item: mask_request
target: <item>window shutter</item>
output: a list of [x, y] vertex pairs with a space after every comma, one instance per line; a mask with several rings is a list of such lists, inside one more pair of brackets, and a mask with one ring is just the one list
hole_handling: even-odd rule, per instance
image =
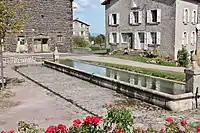
[[132, 24], [133, 24], [133, 12], [130, 12], [129, 17], [129, 23]]
[[116, 33], [117, 38], [116, 42], [119, 43], [119, 33]]
[[182, 38], [182, 45], [186, 44], [185, 43], [185, 38], [184, 33], [183, 31]]
[[123, 34], [122, 32], [120, 35], [121, 39], [121, 43], [124, 43]]
[[112, 25], [112, 14], [109, 14], [109, 25]]
[[111, 32], [109, 35], [109, 43], [113, 43], [112, 34]]
[[142, 11], [138, 11], [138, 23], [141, 24], [142, 22]]
[[161, 20], [161, 9], [157, 9], [157, 22], [159, 22], [160, 24]]
[[152, 44], [152, 42], [151, 33], [149, 32], [147, 32], [147, 44]]
[[151, 23], [151, 10], [147, 10], [147, 23]]
[[190, 43], [193, 44], [194, 42], [193, 30], [191, 33]]
[[191, 21], [194, 25], [195, 21], [195, 10], [193, 10], [192, 13], [192, 19]]
[[187, 32], [186, 43], [187, 44], [189, 44], [189, 37]]
[[144, 50], [148, 50], [147, 37], [147, 32], [145, 32], [144, 35]]
[[183, 23], [187, 23], [186, 12], [187, 9], [185, 8], [183, 11]]
[[117, 15], [117, 24], [119, 24], [120, 20], [120, 16], [118, 12], [116, 15]]
[[187, 23], [191, 22], [190, 21], [190, 13], [188, 9], [187, 8], [188, 14]]
[[157, 39], [156, 37], [157, 41], [156, 39], [157, 43], [158, 44], [160, 45], [161, 41], [161, 33], [159, 32], [157, 32]]
[[138, 37], [137, 39], [138, 32], [135, 32], [134, 37], [134, 42], [135, 46], [134, 44], [134, 49], [138, 49]]
[[197, 17], [197, 11], [195, 11], [194, 23], [195, 21], [196, 25], [198, 20]]

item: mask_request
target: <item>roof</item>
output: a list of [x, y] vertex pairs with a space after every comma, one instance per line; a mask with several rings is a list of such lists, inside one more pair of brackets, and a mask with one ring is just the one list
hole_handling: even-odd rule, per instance
[[110, 3], [111, 0], [104, 0], [101, 4], [101, 5], [105, 5], [109, 3]]
[[88, 26], [90, 26], [90, 25], [78, 19], [74, 19], [73, 22], [76, 22], [74, 21], [79, 22]]

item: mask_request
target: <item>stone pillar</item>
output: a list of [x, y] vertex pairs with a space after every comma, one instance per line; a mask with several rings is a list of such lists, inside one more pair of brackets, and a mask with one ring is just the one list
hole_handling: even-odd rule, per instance
[[149, 89], [153, 88], [152, 87], [152, 79], [151, 78], [147, 78], [146, 82], [147, 84], [146, 88], [147, 87]]
[[160, 91], [161, 87], [160, 86], [160, 80], [157, 80], [156, 78], [156, 90], [159, 91]]
[[129, 80], [130, 84], [135, 85], [135, 82], [134, 75], [131, 75]]
[[54, 61], [58, 61], [59, 59], [59, 55], [57, 47], [55, 47], [55, 51], [53, 53], [53, 57]]

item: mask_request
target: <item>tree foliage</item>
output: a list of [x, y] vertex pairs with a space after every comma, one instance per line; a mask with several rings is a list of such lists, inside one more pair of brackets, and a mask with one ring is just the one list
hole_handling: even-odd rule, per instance
[[105, 43], [105, 36], [101, 34], [99, 35], [95, 38], [95, 42], [96, 44], [100, 44]]
[[1, 0], [0, 3], [0, 39], [3, 40], [4, 40], [6, 35], [9, 31], [9, 33], [15, 32], [19, 32], [23, 31], [24, 26], [25, 24], [25, 20], [27, 17], [28, 16], [24, 13], [26, 5], [26, 1], [18, 0], [13, 0], [11, 1], [7, 0]]
[[89, 42], [84, 39], [86, 38], [79, 36], [73, 36], [73, 46], [76, 47], [85, 47], [89, 45]]

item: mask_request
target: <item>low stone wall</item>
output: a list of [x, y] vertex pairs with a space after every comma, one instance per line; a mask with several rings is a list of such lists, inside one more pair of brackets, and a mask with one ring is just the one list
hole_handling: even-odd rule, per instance
[[21, 64], [32, 63], [36, 63], [36, 58], [31, 56], [20, 56], [16, 57], [7, 57], [3, 58], [3, 64], [6, 65]]
[[196, 107], [197, 101], [199, 101], [199, 99], [195, 99], [195, 95], [192, 94], [194, 93], [188, 93], [177, 95], [172, 95], [145, 88], [123, 82], [105, 77], [93, 74], [71, 67], [61, 64], [53, 62], [48, 61], [44, 61], [44, 66], [60, 71], [65, 73], [79, 78], [90, 82], [116, 91], [123, 94], [127, 95], [127, 96], [135, 98], [151, 103], [166, 109], [174, 111], [180, 111], [197, 108]]

